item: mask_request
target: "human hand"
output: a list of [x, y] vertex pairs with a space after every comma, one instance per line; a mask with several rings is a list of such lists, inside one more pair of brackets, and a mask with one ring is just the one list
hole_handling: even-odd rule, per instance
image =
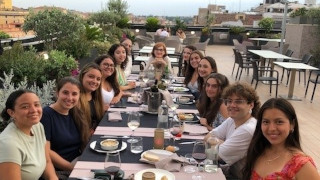
[[110, 107], [110, 105], [106, 104], [103, 106], [103, 110], [105, 111], [109, 111], [108, 110]]
[[200, 124], [204, 126], [208, 126], [207, 119], [205, 118], [200, 118]]
[[120, 97], [117, 96], [113, 97], [113, 98], [110, 103], [111, 104], [115, 104], [119, 102], [120, 101]]
[[130, 88], [135, 88], [136, 86], [136, 82], [132, 81], [130, 81], [129, 80], [128, 85]]

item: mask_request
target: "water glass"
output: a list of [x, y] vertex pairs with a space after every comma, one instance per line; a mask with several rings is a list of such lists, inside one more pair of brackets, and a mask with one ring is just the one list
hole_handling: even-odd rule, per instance
[[197, 172], [198, 168], [197, 167], [197, 163], [195, 159], [193, 158], [191, 153], [187, 154], [186, 153], [185, 157], [187, 161], [187, 163], [186, 161], [183, 165], [183, 168], [184, 172], [192, 174], [191, 173]]
[[143, 138], [141, 137], [136, 137], [133, 139], [137, 140], [135, 142], [131, 143], [131, 151], [132, 153], [137, 154], [143, 152]]

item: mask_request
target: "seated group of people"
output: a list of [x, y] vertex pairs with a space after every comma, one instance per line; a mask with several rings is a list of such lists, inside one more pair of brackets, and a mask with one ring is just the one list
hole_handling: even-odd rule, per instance
[[[1, 115], [4, 120], [13, 120], [0, 135], [0, 179], [37, 179], [41, 176], [45, 179], [56, 179], [61, 178], [73, 169], [75, 163], [88, 142], [92, 134], [110, 105], [118, 102], [127, 90], [135, 88], [136, 83], [127, 81], [127, 76], [131, 73], [132, 61], [129, 54], [131, 50], [132, 43], [129, 39], [125, 39], [119, 44], [112, 45], [107, 55], [103, 55], [95, 59], [93, 63], [87, 64], [81, 71], [78, 79], [71, 77], [62, 78], [57, 84], [56, 97], [56, 102], [42, 109], [39, 98], [33, 92], [26, 90], [19, 90], [12, 93], [8, 98]], [[184, 82], [198, 101], [196, 105], [200, 115], [200, 123], [210, 131], [206, 137], [215, 136], [220, 139], [219, 150], [220, 163], [225, 167], [228, 176], [245, 179], [320, 179], [319, 175], [312, 159], [301, 150], [297, 116], [293, 107], [287, 100], [274, 98], [267, 101], [260, 107], [259, 97], [256, 92], [250, 85], [242, 83], [235, 83], [230, 85], [227, 77], [218, 72], [217, 65], [214, 59], [209, 56], [205, 56], [193, 46], [186, 46], [183, 50], [181, 57], [183, 62], [183, 67], [180, 75], [185, 76]], [[160, 42], [155, 44], [145, 70], [153, 70], [160, 73], [154, 78], [160, 78], [166, 73], [173, 74], [170, 60], [167, 55], [166, 46]]]

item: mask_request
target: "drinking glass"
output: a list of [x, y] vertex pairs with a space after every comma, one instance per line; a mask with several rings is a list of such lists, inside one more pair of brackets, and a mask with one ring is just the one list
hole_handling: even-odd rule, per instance
[[127, 123], [128, 127], [132, 130], [131, 138], [127, 140], [128, 143], [132, 143], [137, 141], [137, 140], [133, 138], [134, 132], [134, 130], [138, 128], [140, 125], [140, 119], [139, 112], [130, 112], [128, 118]]
[[118, 152], [114, 153], [107, 153], [106, 156], [104, 166], [105, 171], [111, 176], [111, 180], [114, 180], [114, 176], [118, 173], [121, 167], [121, 162], [120, 153]]
[[170, 129], [170, 133], [172, 134], [173, 140], [173, 144], [175, 151], [178, 151], [179, 149], [179, 147], [175, 146], [175, 141], [177, 138], [181, 138], [182, 132], [182, 127], [180, 121], [175, 121], [177, 120], [172, 119]]
[[[199, 140], [195, 142], [192, 153], [192, 157], [197, 161], [199, 172], [200, 170], [200, 163], [204, 161], [206, 159], [205, 146], [205, 142], [203, 140]], [[199, 173], [198, 175], [194, 175], [196, 178], [193, 179], [202, 179], [202, 177]]]

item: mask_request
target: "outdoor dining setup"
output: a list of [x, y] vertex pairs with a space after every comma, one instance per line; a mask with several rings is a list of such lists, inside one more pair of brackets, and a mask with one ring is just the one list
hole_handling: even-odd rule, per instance
[[[130, 91], [133, 95], [123, 99], [118, 103], [113, 106], [106, 112], [91, 138], [87, 146], [77, 162], [70, 176], [70, 179], [100, 178], [104, 178], [110, 174], [115, 175], [114, 179], [120, 178], [127, 179], [148, 179], [144, 177], [156, 175], [155, 179], [167, 178], [168, 180], [190, 178], [192, 177], [202, 179], [226, 179], [221, 169], [216, 167], [214, 151], [211, 156], [207, 148], [213, 148], [206, 145], [203, 140], [204, 136], [209, 131], [204, 127], [199, 125], [199, 121], [198, 112], [195, 107], [195, 102], [188, 89], [183, 86], [183, 78], [179, 77], [171, 77], [162, 81], [156, 85], [152, 77], [152, 73], [140, 73], [140, 75], [132, 74], [127, 78], [131, 80], [136, 80], [138, 87], [134, 90]], [[108, 166], [114, 166], [119, 167], [116, 173], [106, 173]], [[111, 156], [116, 153], [116, 162], [112, 162]], [[116, 147], [105, 147], [104, 143]]]

